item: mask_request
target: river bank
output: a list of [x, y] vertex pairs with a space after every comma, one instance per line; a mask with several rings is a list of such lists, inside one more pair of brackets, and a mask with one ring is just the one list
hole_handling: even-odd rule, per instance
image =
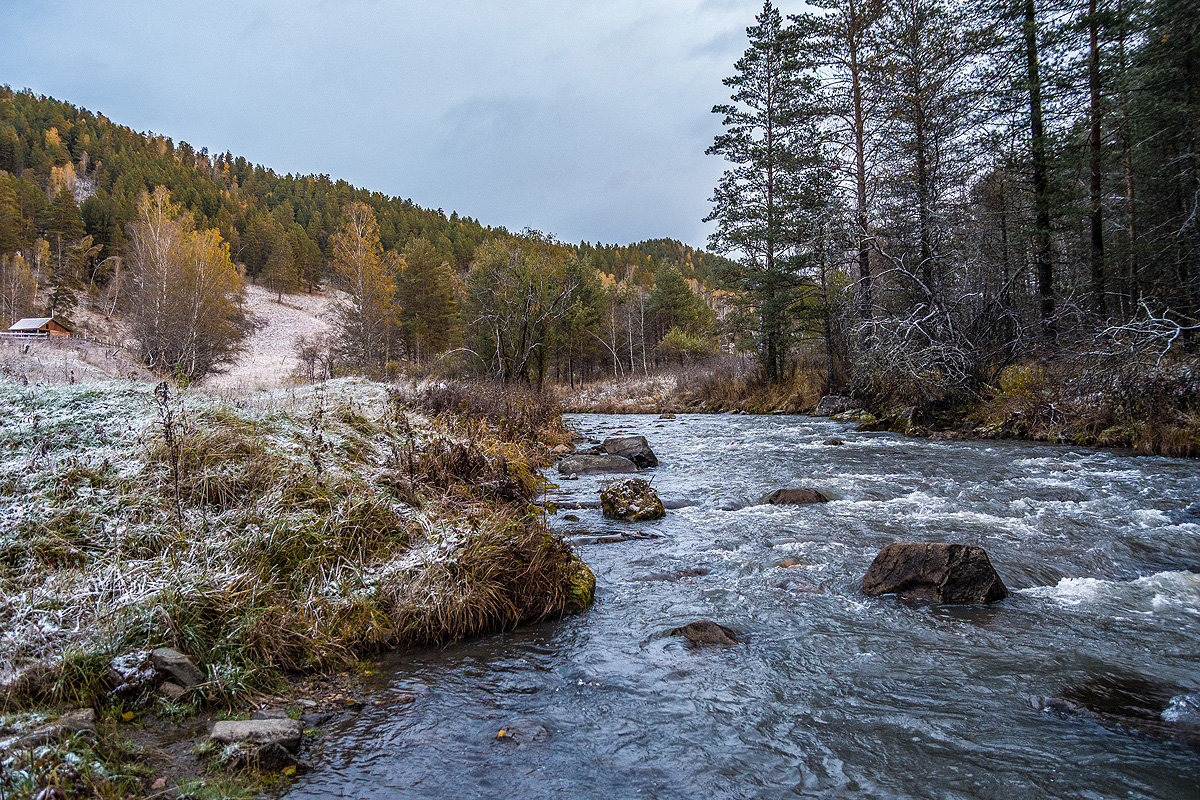
[[[1199, 756], [1185, 744], [1103, 724], [1050, 702], [1102, 684], [1170, 686], [1192, 694], [1200, 688], [1195, 642], [1200, 601], [1200, 510], [1195, 503], [1200, 477], [1193, 461], [1015, 441], [935, 441], [855, 430], [854, 424], [803, 415], [570, 415], [566, 421], [589, 441], [645, 435], [660, 464], [637, 475], [650, 480], [667, 508], [663, 519], [629, 522], [605, 519], [597, 498], [608, 476], [581, 474], [549, 491], [559, 527], [597, 575], [597, 603], [586, 613], [470, 640], [454, 647], [413, 650], [385, 657], [364, 683], [380, 703], [328, 724], [315, 771], [298, 779], [283, 800], [393, 796], [418, 799], [571, 796], [583, 790], [600, 796], [758, 800], [867, 796], [921, 799], [1018, 797], [1192, 799]], [[894, 541], [956, 541], [985, 548], [1011, 595], [987, 607], [933, 606], [865, 596], [861, 582], [877, 553]], [[671, 632], [698, 619], [710, 619], [735, 632], [737, 645], [695, 647]], [[830, 500], [803, 506], [764, 505], [762, 495], [782, 487], [812, 487]], [[416, 698], [398, 711], [392, 698]]]
[[[436, 644], [564, 614], [590, 604], [595, 581], [589, 570], [550, 529], [534, 500], [551, 446], [567, 439], [556, 414], [514, 397], [502, 401], [483, 390], [404, 390], [356, 379], [259, 392], [193, 392], [124, 381], [43, 386], [0, 381], [0, 586], [7, 600], [0, 612], [0, 715], [0, 782], [9, 798], [30, 797], [52, 784], [71, 797], [141, 796], [181, 790], [196, 796], [237, 796], [259, 790], [303, 769], [303, 756], [263, 771], [256, 750], [208, 744], [210, 724], [222, 717], [268, 716], [298, 720], [310, 733], [330, 714], [361, 706], [362, 659], [388, 648]], [[192, 669], [166, 665], [156, 648], [171, 647]]]
[[1011, 439], [1073, 445], [1132, 449], [1143, 455], [1200, 457], [1200, 369], [1186, 362], [1158, 369], [1133, 370], [1127, 375], [1102, 382], [1030, 362], [1010, 365], [979, 392], [950, 400], [930, 389], [925, 392], [845, 392], [823, 413], [817, 409], [826, 395], [824, 374], [816, 369], [799, 369], [774, 385], [762, 382], [747, 367], [710, 370], [699, 366], [642, 377], [600, 381], [580, 387], [554, 387], [556, 395], [568, 413], [631, 414], [647, 413], [840, 414], [841, 421], [859, 422], [868, 431], [888, 431], [908, 436], [943, 439]]

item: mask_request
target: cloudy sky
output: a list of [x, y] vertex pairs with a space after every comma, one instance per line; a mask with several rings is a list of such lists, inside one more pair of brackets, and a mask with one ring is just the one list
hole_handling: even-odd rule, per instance
[[477, 0], [358, 0], [73, 2], [0, 0], [0, 84], [29, 88], [104, 114], [138, 130], [149, 130], [217, 152], [230, 151], [283, 172], [318, 173], [513, 229], [536, 227], [568, 241], [630, 242], [663, 235], [703, 246], [709, 228], [701, 221], [722, 163], [703, 153], [720, 126], [710, 107], [728, 96], [721, 80], [745, 47], [745, 32], [762, 0]]

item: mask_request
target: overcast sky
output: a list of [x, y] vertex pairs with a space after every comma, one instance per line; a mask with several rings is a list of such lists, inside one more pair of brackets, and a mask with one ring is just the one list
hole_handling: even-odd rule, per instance
[[149, 130], [217, 152], [230, 151], [283, 172], [321, 174], [512, 229], [535, 227], [569, 241], [630, 242], [663, 235], [703, 246], [710, 228], [702, 220], [722, 164], [704, 153], [720, 126], [710, 107], [728, 97], [721, 82], [746, 46], [745, 34], [762, 0], [546, 0], [478, 2], [357, 0], [74, 2], [0, 0], [0, 82], [78, 104], [140, 131]]

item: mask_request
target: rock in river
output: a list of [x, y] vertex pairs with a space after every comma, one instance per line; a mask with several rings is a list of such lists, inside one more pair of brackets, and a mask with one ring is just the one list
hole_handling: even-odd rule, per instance
[[732, 630], [710, 620], [698, 620], [674, 629], [670, 633], [674, 635], [681, 635], [693, 644], [698, 645], [716, 644], [721, 645], [732, 645], [737, 644], [736, 635]]
[[779, 505], [802, 505], [828, 502], [829, 498], [818, 491], [810, 488], [801, 488], [799, 489], [779, 489], [764, 496], [760, 502], [764, 504]]
[[608, 484], [602, 489], [600, 497], [603, 516], [612, 519], [623, 519], [633, 521], [640, 521], [660, 519], [666, 515], [663, 503], [646, 480], [635, 478], [615, 481]]
[[659, 462], [650, 447], [645, 437], [641, 436], [607, 438], [602, 445], [603, 451], [608, 454], [621, 456], [630, 460], [639, 468], [651, 468], [657, 466]]
[[870, 566], [862, 582], [863, 592], [870, 596], [896, 594], [906, 599], [948, 604], [987, 603], [1000, 600], [1007, 596], [1007, 590], [983, 549], [977, 546], [931, 542], [896, 542], [882, 549]]
[[609, 454], [575, 454], [562, 459], [557, 466], [558, 471], [564, 475], [577, 474], [612, 473], [637, 473], [637, 465], [629, 459], [622, 456]]

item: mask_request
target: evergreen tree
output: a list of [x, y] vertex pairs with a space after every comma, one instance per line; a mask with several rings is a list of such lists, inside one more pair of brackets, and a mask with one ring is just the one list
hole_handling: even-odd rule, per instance
[[403, 265], [398, 277], [400, 304], [399, 322], [410, 356], [419, 363], [446, 349], [456, 336], [455, 323], [458, 317], [457, 300], [457, 277], [449, 262], [441, 258], [428, 239], [418, 238], [411, 241], [403, 251]]
[[723, 82], [734, 90], [731, 104], [715, 106], [714, 112], [723, 115], [724, 130], [706, 152], [720, 155], [733, 165], [724, 174], [712, 198], [713, 208], [706, 220], [718, 223], [709, 243], [719, 252], [738, 255], [738, 263], [719, 277], [749, 300], [757, 310], [759, 358], [766, 378], [773, 382], [779, 375], [791, 345], [793, 325], [789, 312], [801, 285], [806, 243], [812, 238], [816, 210], [824, 204], [814, 171], [826, 162], [817, 126], [815, 85], [798, 60], [797, 41], [792, 31], [785, 29], [780, 12], [767, 0], [754, 25], [747, 30], [750, 46], [735, 66], [736, 74]]

